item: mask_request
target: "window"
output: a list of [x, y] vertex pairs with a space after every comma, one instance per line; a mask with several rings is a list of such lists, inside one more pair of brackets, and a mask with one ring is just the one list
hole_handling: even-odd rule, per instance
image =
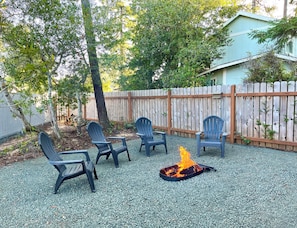
[[211, 79], [210, 82], [211, 87], [212, 86], [216, 85], [216, 79]]
[[286, 53], [291, 54], [293, 54], [293, 42], [291, 41], [289, 41], [286, 46]]

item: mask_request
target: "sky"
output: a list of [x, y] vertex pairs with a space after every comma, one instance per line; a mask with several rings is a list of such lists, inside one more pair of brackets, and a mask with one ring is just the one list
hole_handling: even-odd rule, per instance
[[[269, 16], [277, 18], [282, 18], [283, 16], [284, 4], [284, 0], [260, 0], [261, 4], [265, 5], [266, 6], [275, 6], [277, 7], [275, 11], [273, 11], [272, 15], [264, 14], [262, 15]], [[293, 15], [293, 9], [294, 7], [292, 5], [288, 4], [288, 16], [291, 15]], [[243, 3], [248, 4], [252, 4], [253, 0], [242, 0]], [[289, 3], [290, 0], [288, 0]]]

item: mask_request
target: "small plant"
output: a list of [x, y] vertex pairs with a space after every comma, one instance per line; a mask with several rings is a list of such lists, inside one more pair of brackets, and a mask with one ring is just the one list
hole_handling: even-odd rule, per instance
[[262, 101], [263, 109], [259, 111], [262, 112], [266, 114], [270, 111], [269, 107], [267, 103], [267, 101], [263, 102]]
[[257, 119], [256, 121], [256, 125], [260, 126], [262, 124], [260, 120]]
[[245, 145], [249, 145], [251, 142], [251, 140], [243, 136], [241, 136], [241, 139]]
[[272, 126], [272, 125], [264, 123], [263, 123], [259, 120], [257, 120], [256, 123], [256, 125], [261, 126], [263, 127], [262, 131], [264, 135], [264, 138], [267, 139], [267, 138], [271, 140], [273, 140], [274, 136], [274, 134], [277, 132], [275, 131], [271, 128]]
[[134, 123], [124, 123], [124, 128], [127, 129], [134, 129]]
[[267, 129], [267, 135], [268, 139], [273, 140], [274, 136], [274, 134], [277, 132], [271, 129]]

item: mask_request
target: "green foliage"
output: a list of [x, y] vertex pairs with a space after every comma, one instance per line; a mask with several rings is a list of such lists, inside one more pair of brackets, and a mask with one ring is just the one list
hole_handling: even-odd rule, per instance
[[134, 123], [131, 123], [128, 122], [124, 123], [124, 128], [127, 129], [135, 129], [135, 127]]
[[[85, 62], [83, 47], [81, 44], [81, 33], [82, 21], [79, 14], [80, 8], [73, 2], [69, 1], [62, 3], [58, 1], [32, 0], [19, 0], [17, 1], [8, 1], [5, 10], [1, 10], [2, 15], [9, 25], [2, 28], [2, 39], [6, 46], [6, 54], [3, 58], [3, 69], [5, 73], [5, 80], [9, 92], [17, 92], [19, 96], [15, 103], [24, 110], [37, 101], [33, 94], [37, 94], [44, 95], [45, 92], [49, 92], [47, 97], [43, 96], [42, 106], [50, 104], [52, 99], [51, 93], [54, 88], [64, 98], [68, 96], [74, 98], [75, 91], [85, 93], [91, 90], [86, 90], [83, 85], [86, 80], [86, 74], [81, 74], [81, 69], [77, 66], [82, 65], [80, 62]], [[76, 78], [72, 77], [67, 77], [60, 81], [54, 77], [60, 74], [62, 66], [65, 73], [66, 67], [68, 75], [76, 75]], [[69, 105], [70, 99], [63, 99]], [[15, 9], [19, 12], [15, 18]], [[39, 111], [43, 108], [39, 106]], [[70, 102], [74, 102], [73, 98]]]
[[94, 21], [94, 28], [97, 38], [100, 42], [101, 49], [99, 61], [101, 72], [104, 91], [110, 91], [119, 90], [119, 86], [122, 82], [121, 77], [123, 75], [127, 76], [131, 74], [131, 70], [128, 68], [128, 64], [130, 56], [129, 49], [131, 46], [131, 33], [130, 29], [134, 26], [135, 22], [134, 17], [132, 14], [131, 8], [126, 1], [117, 0], [115, 1], [103, 1], [100, 5], [93, 9]]
[[243, 136], [241, 136], [241, 138], [244, 143], [244, 144], [249, 145], [251, 142], [251, 140]]
[[276, 130], [275, 132], [272, 128], [272, 125], [268, 124], [264, 123], [266, 122], [262, 122], [259, 120], [257, 120], [256, 125], [260, 126], [258, 127], [262, 126], [262, 130], [261, 130], [265, 139], [267, 138], [271, 140], [273, 140], [274, 136], [276, 132]]
[[131, 50], [132, 58], [129, 63], [129, 67], [134, 70], [134, 74], [127, 77], [121, 77], [121, 86], [124, 82], [124, 88], [137, 89], [142, 89], [163, 88], [193, 86], [204, 84], [204, 80], [196, 76], [208, 67], [213, 59], [218, 58], [223, 54], [219, 48], [229, 44], [229, 40], [227, 37], [227, 31], [222, 28], [222, 24], [224, 20], [235, 12], [237, 8], [232, 5], [233, 1], [216, 1], [204, 1], [200, 0], [190, 1], [164, 0], [158, 1], [150, 0], [148, 1], [134, 1], [133, 7], [134, 13], [137, 17], [137, 23], [132, 32], [132, 40], [134, 45]]
[[274, 134], [277, 132], [271, 129], [267, 129], [267, 138], [271, 140], [275, 139], [274, 138]]
[[60, 80], [56, 87], [58, 94], [57, 98], [58, 98], [57, 102], [61, 105], [64, 106], [69, 107], [72, 109], [76, 109], [77, 107], [77, 93], [80, 93], [80, 95], [82, 99], [82, 104], [86, 104], [87, 102], [88, 93], [90, 93], [91, 89], [90, 83], [88, 86], [84, 86], [84, 85], [81, 81], [81, 77], [75, 75], [73, 76], [69, 76], [64, 78]]
[[280, 20], [271, 22], [272, 27], [271, 27], [266, 31], [255, 31], [251, 33], [251, 37], [258, 40], [258, 43], [263, 43], [273, 41], [275, 41], [276, 47], [279, 51], [282, 47], [288, 43], [292, 37], [296, 37], [297, 33], [297, 17], [292, 17], [290, 18], [283, 18]]
[[[271, 26], [268, 30], [264, 31], [255, 31], [250, 34], [253, 39], [257, 39], [259, 43], [271, 42], [272, 40], [275, 44], [275, 50], [279, 51], [287, 44], [291, 41], [292, 37], [296, 37], [297, 33], [297, 17], [292, 17], [290, 18], [283, 18], [280, 20], [271, 22]], [[276, 59], [276, 57], [272, 56], [272, 51], [261, 61], [262, 67], [260, 63], [258, 65], [260, 72], [256, 78], [256, 73], [257, 69], [254, 69], [251, 78], [252, 81], [264, 81], [270, 82], [279, 81], [284, 81], [297, 80], [296, 76], [293, 72], [286, 72], [281, 61]], [[263, 72], [268, 69], [266, 73]], [[269, 58], [270, 57], [273, 59], [269, 60]], [[263, 79], [261, 80], [261, 76]]]
[[[271, 51], [269, 52], [263, 56], [257, 59], [250, 59], [246, 66], [248, 70], [247, 74], [247, 78], [243, 81], [246, 82], [268, 82], [272, 83], [278, 81], [292, 81], [297, 79], [297, 78], [294, 73], [294, 71], [289, 71], [285, 69], [285, 62], [276, 57], [274, 52], [272, 51]], [[288, 62], [287, 64], [291, 64], [291, 68], [295, 69], [294, 68], [293, 64]]]

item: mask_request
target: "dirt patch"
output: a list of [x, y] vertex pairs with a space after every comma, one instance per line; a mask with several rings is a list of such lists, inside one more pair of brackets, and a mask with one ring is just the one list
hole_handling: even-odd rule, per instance
[[[22, 161], [39, 157], [44, 155], [38, 145], [38, 133], [34, 132], [10, 138], [6, 141], [0, 145], [0, 167], [8, 165], [12, 163]], [[55, 147], [57, 151], [77, 150], [82, 149], [87, 149], [95, 146], [92, 144], [85, 127], [82, 128], [81, 134], [78, 134], [75, 126], [71, 126], [63, 125], [59, 126], [60, 130], [61, 130], [62, 138], [58, 139], [53, 133], [51, 125], [45, 125], [40, 128], [49, 134], [54, 142]], [[113, 124], [112, 128], [105, 131], [104, 133], [106, 137], [111, 136], [121, 136], [126, 137], [126, 140], [136, 139], [137, 136], [133, 127], [128, 128], [121, 124]]]

